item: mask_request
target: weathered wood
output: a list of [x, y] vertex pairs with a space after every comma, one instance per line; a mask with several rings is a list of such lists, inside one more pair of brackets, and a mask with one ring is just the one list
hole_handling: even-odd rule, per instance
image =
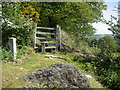
[[37, 45], [40, 45], [44, 43], [46, 44], [50, 42], [36, 42]]
[[[56, 28], [42, 27], [36, 27], [34, 31], [34, 41], [35, 39], [34, 44], [35, 46], [33, 47], [36, 47], [36, 45], [41, 45], [42, 47], [42, 52], [45, 52], [46, 49], [53, 49], [57, 50], [55, 49], [60, 50], [61, 48], [61, 29], [59, 25], [58, 24]], [[45, 32], [38, 32], [37, 29], [41, 29], [52, 30], [56, 30], [56, 32], [55, 33]], [[56, 41], [56, 43], [42, 42], [36, 42], [36, 39], [47, 40], [51, 40]], [[52, 35], [50, 36], [55, 35], [55, 38], [41, 37], [36, 37], [37, 34], [46, 35]], [[50, 47], [50, 45], [51, 45], [51, 46]], [[53, 45], [53, 46], [52, 47], [52, 45]], [[48, 46], [48, 47], [47, 48], [47, 46]]]
[[52, 30], [57, 30], [55, 28], [43, 27], [37, 27], [37, 29], [41, 29]]
[[55, 38], [51, 38], [45, 37], [36, 37], [36, 39], [47, 40], [57, 40]]
[[51, 47], [45, 47], [45, 49], [52, 49], [57, 47], [53, 46]]
[[[56, 43], [48, 43], [50, 42], [46, 43], [46, 45], [56, 45]], [[36, 42], [37, 45], [41, 45], [42, 42]]]
[[49, 35], [57, 35], [55, 33], [43, 32], [36, 32], [36, 34], [41, 34], [46, 35], [44, 34]]
[[58, 45], [55, 43], [48, 43], [45, 45]]
[[16, 38], [11, 37], [10, 39], [9, 37], [10, 49], [12, 56], [13, 54], [13, 59], [16, 59], [17, 52], [16, 47]]
[[42, 47], [41, 51], [42, 49], [42, 52], [45, 52], [45, 43], [41, 43]]

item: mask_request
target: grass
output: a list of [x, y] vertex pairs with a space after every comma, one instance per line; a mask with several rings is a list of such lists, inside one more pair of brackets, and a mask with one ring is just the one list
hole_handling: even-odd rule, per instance
[[44, 55], [48, 55], [52, 53], [30, 53], [32, 54], [22, 56], [21, 59], [16, 60], [18, 61], [17, 63], [9, 62], [3, 62], [2, 69], [2, 75], [3, 73], [2, 81], [3, 79], [2, 86], [4, 88], [20, 88], [27, 85], [36, 84], [36, 83], [27, 82], [23, 80], [22, 76], [36, 70], [40, 69], [44, 67], [47, 67], [53, 64], [61, 62], [66, 62], [70, 63], [74, 65], [81, 71], [86, 74], [88, 74], [92, 76], [92, 79], [89, 79], [90, 82], [92, 87], [95, 88], [103, 88], [103, 86], [99, 83], [96, 81], [94, 74], [91, 74], [85, 71], [83, 70], [85, 69], [82, 69], [83, 64], [78, 63], [70, 60], [71, 57], [72, 59], [72, 55], [62, 55], [58, 53], [57, 54], [53, 54], [51, 55], [55, 55], [63, 57], [67, 59], [67, 61], [63, 60], [64, 59], [50, 58], [45, 58]]

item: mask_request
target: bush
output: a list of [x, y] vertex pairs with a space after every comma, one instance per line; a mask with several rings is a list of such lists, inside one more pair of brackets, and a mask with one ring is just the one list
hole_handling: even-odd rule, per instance
[[119, 72], [120, 66], [120, 54], [118, 53], [111, 53], [109, 54], [104, 55], [104, 57], [101, 57], [97, 56], [93, 58], [87, 58], [89, 57], [85, 58], [81, 57], [80, 55], [76, 55], [73, 57], [73, 61], [76, 61], [83, 64], [85, 65], [81, 67], [87, 71], [92, 72], [93, 72], [98, 76], [98, 80], [105, 86], [111, 89], [118, 88], [120, 88], [120, 70]]
[[107, 70], [102, 73], [104, 74], [100, 76], [99, 79], [101, 83], [105, 86], [106, 86], [111, 89], [120, 88], [120, 77], [119, 73], [109, 70], [107, 72]]
[[5, 45], [9, 42], [9, 38], [11, 37], [15, 37], [17, 41], [17, 44], [20, 45], [24, 45], [29, 46], [27, 45], [31, 46], [33, 41], [32, 37], [33, 39], [33, 29], [32, 28], [30, 29], [29, 27], [19, 28], [13, 28], [9, 26], [7, 26], [7, 23], [3, 23], [2, 26], [2, 38], [3, 36], [2, 41], [2, 46], [5, 47], [7, 46]]
[[91, 37], [87, 39], [87, 42], [90, 47], [97, 47], [98, 43], [98, 40], [92, 37]]
[[86, 58], [84, 58], [79, 55], [74, 55], [73, 60], [72, 58], [73, 61], [84, 62], [84, 59]]
[[[34, 53], [34, 51], [32, 47], [25, 46], [19, 45], [17, 47], [17, 56], [16, 54], [17, 58], [19, 58], [23, 55], [27, 54]], [[11, 52], [9, 48], [2, 48], [1, 50], [0, 48], [1, 51], [0, 52], [2, 52], [2, 54], [1, 57], [2, 55], [1, 59], [5, 61], [9, 61], [13, 59], [13, 54], [12, 56]]]
[[98, 47], [102, 50], [101, 51], [100, 55], [103, 56], [106, 54], [108, 54], [112, 52], [115, 52], [117, 49], [117, 45], [113, 37], [111, 36], [105, 36], [101, 38], [100, 38], [98, 43]]
[[1, 59], [5, 61], [8, 61], [12, 59], [13, 57], [11, 54], [11, 53], [9, 49], [1, 48], [2, 55], [0, 56], [2, 56]]
[[24, 46], [18, 45], [17, 49], [18, 47], [17, 52], [17, 58], [19, 58], [23, 55], [27, 54], [34, 53], [34, 51], [32, 47]]

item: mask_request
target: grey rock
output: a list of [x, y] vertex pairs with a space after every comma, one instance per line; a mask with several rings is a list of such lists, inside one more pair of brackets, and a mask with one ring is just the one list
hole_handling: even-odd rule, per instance
[[47, 68], [43, 68], [33, 72], [29, 74], [24, 75], [24, 79], [28, 81], [39, 83], [42, 84], [43, 82], [45, 86], [46, 85], [49, 88], [56, 88], [54, 87], [63, 88], [89, 88], [91, 87], [89, 81], [86, 76], [85, 74], [84, 74], [80, 71], [74, 66], [68, 63], [56, 63], [58, 64], [54, 64]]

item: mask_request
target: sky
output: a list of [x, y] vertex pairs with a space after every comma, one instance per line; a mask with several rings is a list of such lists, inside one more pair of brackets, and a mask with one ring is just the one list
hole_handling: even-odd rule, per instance
[[[113, 7], [117, 7], [118, 5], [118, 3], [120, 0], [105, 0], [105, 4], [108, 5], [107, 10], [103, 11], [103, 15], [106, 20], [110, 20], [110, 16], [112, 15], [116, 17], [118, 17], [118, 15], [117, 11], [113, 11], [117, 9]], [[96, 33], [94, 34], [112, 34], [112, 32], [108, 30], [109, 26], [103, 23], [99, 22], [100, 23], [94, 23], [93, 26], [96, 30]]]

